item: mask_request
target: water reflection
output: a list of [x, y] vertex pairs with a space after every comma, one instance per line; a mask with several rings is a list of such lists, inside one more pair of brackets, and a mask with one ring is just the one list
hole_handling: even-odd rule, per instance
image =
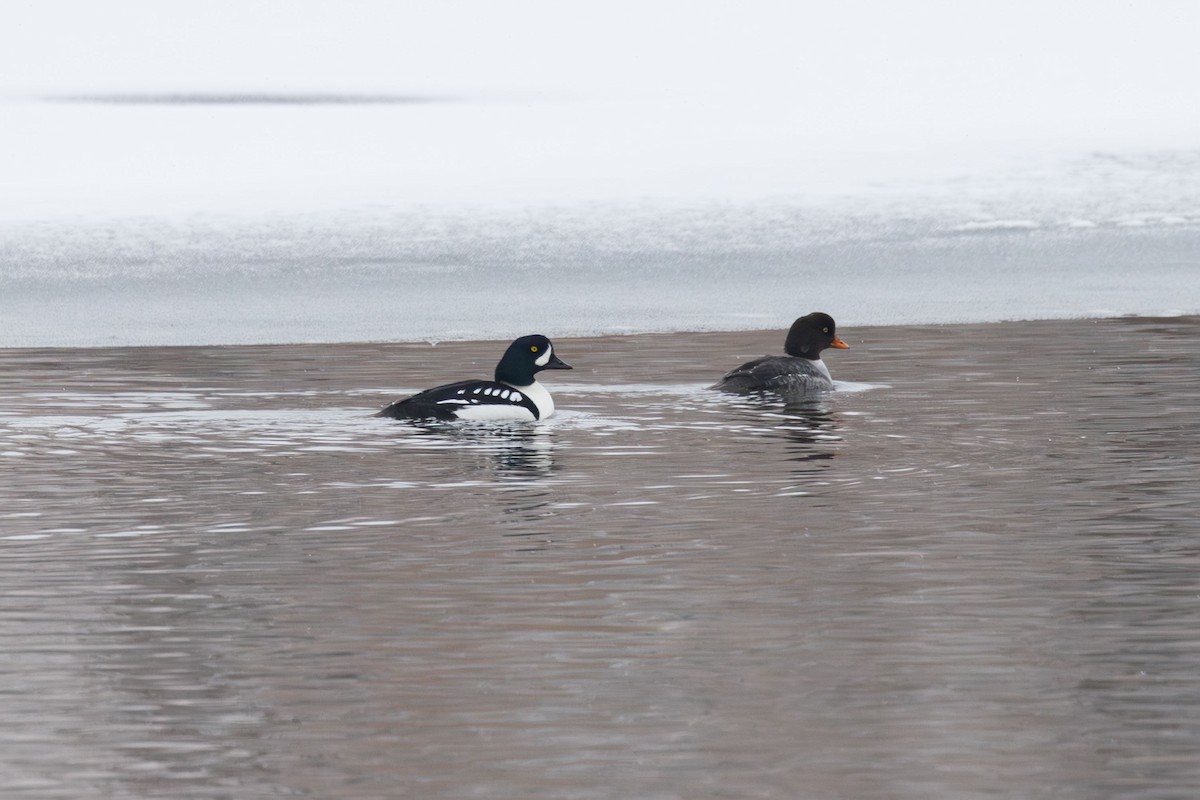
[[529, 539], [516, 552], [531, 552], [544, 549], [549, 540], [543, 525], [545, 518], [555, 516], [555, 487], [547, 481], [558, 471], [555, 456], [555, 429], [543, 423], [467, 423], [430, 420], [401, 422], [414, 436], [404, 443], [418, 451], [411, 457], [418, 457], [421, 450], [442, 451], [454, 465], [452, 485], [471, 492], [464, 500], [486, 507], [496, 506], [492, 524], [498, 527], [502, 537]]
[[400, 423], [419, 437], [414, 443], [418, 447], [453, 450], [457, 453], [476, 453], [497, 479], [529, 479], [549, 477], [555, 470], [555, 455], [554, 430], [547, 425], [535, 423], [469, 423], [419, 420]]
[[799, 473], [811, 473], [813, 467], [822, 469], [828, 466], [828, 462], [837, 457], [843, 438], [839, 431], [843, 425], [832, 400], [827, 397], [803, 399], [781, 402], [779, 398], [768, 396], [751, 396], [738, 399], [736, 419], [757, 437], [777, 438], [784, 443], [784, 460], [797, 464]]
[[836, 446], [843, 440], [836, 431], [840, 428], [840, 423], [828, 400], [808, 400], [803, 402], [786, 404], [784, 413], [789, 419], [778, 426], [784, 432], [790, 454], [789, 460], [797, 462], [828, 461], [837, 456]]

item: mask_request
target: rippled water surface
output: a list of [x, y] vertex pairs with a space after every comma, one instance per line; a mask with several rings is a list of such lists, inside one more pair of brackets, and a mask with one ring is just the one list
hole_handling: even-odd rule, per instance
[[479, 797], [498, 798], [668, 798], [1191, 797], [1200, 782], [1200, 319], [1180, 318], [843, 330], [852, 347], [827, 358], [843, 389], [819, 407], [797, 410], [716, 395], [703, 387], [742, 359], [778, 350], [782, 332], [558, 340], [557, 349], [577, 370], [547, 376], [561, 413], [533, 425], [420, 427], [367, 416], [401, 393], [490, 371], [503, 343], [0, 351], [0, 793], [7, 798]]

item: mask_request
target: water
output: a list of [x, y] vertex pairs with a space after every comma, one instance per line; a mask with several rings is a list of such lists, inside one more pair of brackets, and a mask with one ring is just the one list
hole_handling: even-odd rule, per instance
[[746, 357], [777, 351], [783, 332], [675, 334], [556, 340], [557, 349], [577, 370], [548, 377], [562, 412], [543, 424], [420, 428], [366, 416], [402, 392], [489, 371], [502, 343], [387, 344], [0, 351], [0, 671], [0, 787], [7, 798], [311, 796], [325, 798], [1065, 797], [1184, 798], [1200, 783], [1200, 592], [1198, 560], [1200, 318], [1175, 318], [841, 329], [851, 348], [827, 359], [844, 388], [823, 405], [801, 410], [707, 393], [705, 384]]

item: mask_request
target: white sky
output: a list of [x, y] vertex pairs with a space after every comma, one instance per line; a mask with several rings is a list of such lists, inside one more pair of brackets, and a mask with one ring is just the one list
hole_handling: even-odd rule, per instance
[[558, 0], [383, 2], [376, 0], [206, 0], [186, 3], [158, 0], [11, 0], [0, 6], [0, 94], [161, 91], [367, 91], [477, 97], [545, 94], [554, 97], [654, 98], [667, 104], [718, 103], [739, 107], [799, 106], [812, 125], [831, 130], [871, 124], [915, 128], [931, 123], [967, 132], [1084, 130], [1091, 125], [1118, 125], [1140, 130], [1195, 125], [1200, 118], [1196, 89], [1200, 76], [1200, 2], [1189, 0], [1120, 1], [1108, 0], [1041, 0], [866, 2], [717, 2], [713, 0], [569, 2]]
[[945, 181], [1023, 169], [1046, 154], [1064, 164], [1077, 154], [1112, 148], [1196, 148], [1200, 129], [1200, 0], [1046, 0], [869, 2], [574, 0], [440, 0], [433, 2], [270, 0], [9, 0], [0, 2], [0, 100], [60, 95], [151, 93], [376, 93], [450, 98], [456, 102], [419, 106], [310, 108], [100, 106], [0, 101], [0, 218], [54, 216], [77, 212], [152, 213], [168, 210], [257, 211], [434, 202], [523, 202], [695, 197], [739, 198], [860, 191], [863, 186]]

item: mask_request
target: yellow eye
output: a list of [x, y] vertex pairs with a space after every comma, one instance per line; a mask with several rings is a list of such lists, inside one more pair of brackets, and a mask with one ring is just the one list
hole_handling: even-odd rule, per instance
[[829, 333], [829, 329], [830, 328], [826, 327], [822, 329], [824, 333]]
[[535, 344], [535, 346], [531, 346], [531, 352], [538, 352], [538, 348]]

